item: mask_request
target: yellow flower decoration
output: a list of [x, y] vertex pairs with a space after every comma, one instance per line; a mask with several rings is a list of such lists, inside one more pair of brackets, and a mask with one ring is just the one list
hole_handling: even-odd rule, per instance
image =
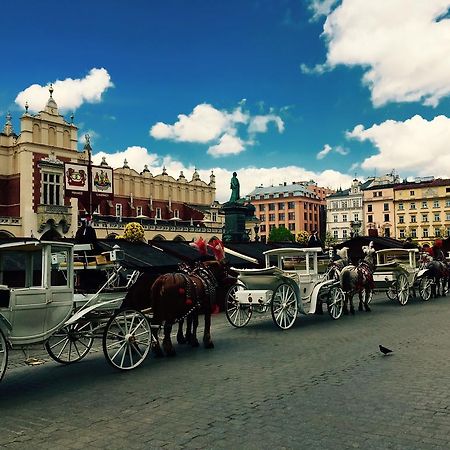
[[124, 231], [123, 238], [132, 242], [136, 242], [143, 241], [144, 239], [144, 229], [142, 225], [136, 222], [133, 222], [129, 223], [125, 226]]

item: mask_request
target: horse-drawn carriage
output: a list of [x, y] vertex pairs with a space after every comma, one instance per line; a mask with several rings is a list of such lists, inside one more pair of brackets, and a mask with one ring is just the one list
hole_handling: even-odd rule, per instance
[[225, 310], [228, 321], [235, 327], [244, 327], [252, 317], [253, 312], [262, 313], [266, 312], [270, 309], [273, 320], [280, 329], [287, 329], [293, 326], [298, 315], [305, 314], [322, 313], [322, 304], [326, 303], [330, 316], [334, 319], [338, 319], [342, 315], [344, 296], [338, 281], [326, 277], [318, 273], [318, 254], [323, 250], [319, 248], [280, 248], [264, 252], [265, 258], [265, 268], [259, 269], [234, 269], [238, 274], [238, 281], [229, 290], [225, 299]]
[[[121, 281], [120, 251], [113, 250], [86, 260], [74, 258], [74, 245], [70, 243], [27, 240], [0, 245], [0, 380], [4, 375], [7, 365], [9, 351], [18, 348], [25, 348], [34, 344], [44, 343], [49, 355], [58, 362], [68, 364], [81, 360], [90, 350], [95, 338], [101, 338], [105, 357], [112, 366], [124, 370], [136, 368], [145, 359], [153, 340], [150, 323], [147, 316], [137, 310], [120, 308], [128, 287], [136, 279], [136, 273]], [[73, 274], [79, 270], [94, 270], [97, 277], [104, 276], [105, 281], [96, 292], [75, 292], [75, 281], [78, 277]]]
[[375, 271], [373, 275], [375, 289], [385, 291], [388, 297], [392, 300], [397, 300], [401, 305], [405, 305], [411, 295], [418, 294], [425, 301], [430, 299], [432, 292], [432, 278], [427, 275], [429, 271], [426, 267], [418, 265], [418, 249], [414, 248], [409, 249], [397, 248], [378, 250], [376, 253], [377, 262]]

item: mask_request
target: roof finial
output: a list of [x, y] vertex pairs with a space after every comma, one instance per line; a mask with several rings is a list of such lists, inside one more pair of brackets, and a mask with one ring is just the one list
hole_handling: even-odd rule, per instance
[[129, 168], [128, 162], [126, 158], [124, 160], [123, 168]]
[[49, 92], [50, 94], [50, 98], [52, 98], [52, 95], [54, 90], [53, 88], [53, 84], [51, 83], [50, 82]]
[[87, 150], [92, 150], [90, 142], [90, 136], [89, 134], [85, 134], [85, 142], [84, 149]]
[[25, 107], [25, 113], [28, 114], [29, 105], [27, 101], [26, 100]]
[[71, 124], [73, 124], [74, 120], [74, 114], [73, 111], [70, 117], [71, 121]]
[[6, 122], [7, 124], [11, 124], [11, 121], [12, 117], [9, 111], [8, 110], [6, 117]]

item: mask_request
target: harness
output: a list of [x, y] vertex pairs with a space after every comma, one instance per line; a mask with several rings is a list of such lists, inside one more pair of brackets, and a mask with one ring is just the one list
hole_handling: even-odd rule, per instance
[[367, 283], [372, 291], [374, 288], [374, 284], [373, 273], [372, 269], [369, 264], [365, 261], [361, 261], [358, 266], [357, 268], [358, 276], [357, 286], [356, 287], [358, 291], [363, 289], [364, 285], [364, 280], [367, 280]]

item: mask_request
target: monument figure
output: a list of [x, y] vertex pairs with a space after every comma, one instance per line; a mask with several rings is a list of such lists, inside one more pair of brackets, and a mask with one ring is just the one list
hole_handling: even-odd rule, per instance
[[237, 202], [240, 198], [240, 186], [239, 181], [237, 177], [237, 173], [233, 171], [233, 176], [232, 176], [230, 184], [231, 194], [230, 198], [229, 203], [237, 203]]

